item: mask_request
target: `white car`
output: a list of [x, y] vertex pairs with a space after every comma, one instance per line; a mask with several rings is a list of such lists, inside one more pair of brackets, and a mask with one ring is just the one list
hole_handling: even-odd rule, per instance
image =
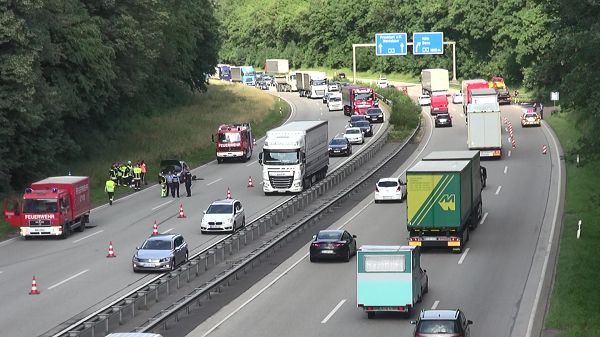
[[327, 105], [329, 111], [343, 110], [342, 98], [342, 94], [340, 93], [335, 92], [329, 94]]
[[452, 96], [452, 103], [455, 104], [462, 104], [463, 102], [463, 97], [462, 93], [454, 93]]
[[389, 84], [388, 80], [384, 77], [381, 77], [377, 82], [377, 86], [380, 88], [387, 88]]
[[406, 198], [406, 184], [399, 178], [389, 177], [391, 178], [382, 178], [376, 183], [375, 194], [375, 203], [378, 203], [382, 201], [392, 200], [401, 201]]
[[240, 201], [233, 199], [225, 199], [213, 202], [204, 213], [201, 223], [201, 233], [212, 232], [227, 232], [234, 233], [237, 229], [245, 227], [245, 215], [244, 210]]
[[419, 105], [424, 106], [432, 105], [431, 104], [431, 97], [428, 95], [422, 95], [418, 97], [418, 101]]
[[360, 127], [350, 127], [346, 129], [344, 135], [345, 138], [352, 144], [364, 144], [364, 135]]

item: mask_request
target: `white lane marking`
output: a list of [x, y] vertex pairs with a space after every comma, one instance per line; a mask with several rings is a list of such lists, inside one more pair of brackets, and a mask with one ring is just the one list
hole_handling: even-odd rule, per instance
[[504, 174], [507, 174], [508, 168], [508, 166], [505, 166], [504, 170]]
[[248, 167], [258, 162], [258, 160], [252, 162], [248, 164], [245, 165]]
[[76, 243], [83, 240], [93, 236], [100, 233], [104, 231], [105, 230], [100, 230], [91, 234], [81, 238], [73, 241], [73, 243]]
[[470, 249], [471, 248], [466, 248], [465, 252], [462, 255], [458, 262], [459, 265], [462, 264], [468, 253]]
[[[556, 158], [559, 158], [558, 163], [557, 201], [555, 205], [553, 222], [548, 240], [548, 246], [546, 250], [542, 270], [531, 313], [526, 334], [526, 337], [531, 337], [535, 317], [537, 313], [537, 307], [538, 307], [547, 267], [552, 246], [552, 244], [558, 217], [559, 205], [558, 199], [560, 198], [561, 194], [562, 165], [560, 158], [560, 154], [558, 150], [558, 145], [554, 136], [550, 133], [556, 155]], [[548, 128], [544, 122], [545, 129], [548, 130]]]
[[510, 149], [508, 152], [508, 157], [510, 157], [512, 153], [512, 152]]
[[332, 310], [321, 322], [323, 324], [327, 323], [327, 322], [337, 311], [346, 301], [348, 299], [342, 299]]
[[17, 238], [10, 238], [12, 239], [8, 239], [4, 241], [0, 242], [0, 247], [7, 245], [12, 242], [15, 241], [16, 241]]
[[511, 142], [511, 137], [508, 137], [507, 140], [509, 142]]
[[53, 285], [49, 287], [48, 286], [48, 290], [50, 290], [63, 284], [85, 273], [89, 271], [89, 269], [87, 269], [74, 275], [64, 280]]
[[168, 229], [162, 232], [161, 234], [165, 234], [168, 233], [174, 229], [175, 228], [172, 228]]
[[498, 187], [495, 193], [497, 195], [499, 195], [500, 191], [502, 187], [503, 186], [498, 186]]
[[155, 210], [161, 207], [173, 202], [175, 200], [171, 200], [169, 201], [168, 201], [159, 205], [155, 206], [156, 207], [151, 208], [151, 210]]
[[213, 184], [222, 180], [224, 178], [220, 178], [207, 184], [207, 186], [209, 186]]
[[483, 224], [485, 221], [488, 215], [488, 212], [486, 212], [483, 216], [481, 220], [480, 219], [480, 224]]
[[431, 310], [435, 310], [438, 306], [439, 304], [439, 300], [436, 300], [433, 305], [432, 304]]

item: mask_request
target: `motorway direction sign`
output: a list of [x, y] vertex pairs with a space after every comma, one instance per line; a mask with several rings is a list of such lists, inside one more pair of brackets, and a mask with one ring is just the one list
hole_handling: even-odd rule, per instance
[[376, 56], [386, 56], [403, 55], [407, 55], [407, 33], [375, 33], [376, 49]]
[[431, 55], [442, 54], [444, 53], [443, 44], [443, 32], [421, 32], [417, 33], [413, 33], [413, 55]]

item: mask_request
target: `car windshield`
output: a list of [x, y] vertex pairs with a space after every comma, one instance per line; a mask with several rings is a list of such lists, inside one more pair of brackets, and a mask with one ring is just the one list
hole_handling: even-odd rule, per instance
[[369, 127], [370, 125], [371, 124], [367, 121], [357, 121], [353, 123], [352, 122], [353, 126], [358, 127]]
[[141, 248], [141, 249], [150, 250], [171, 250], [171, 240], [159, 240], [153, 239], [155, 240], [149, 240], [145, 241]]
[[324, 80], [313, 80], [311, 81], [311, 85], [316, 86], [320, 85], [324, 85], [326, 84], [326, 80], [322, 79]]
[[25, 199], [24, 204], [24, 208], [23, 206], [24, 213], [56, 213], [57, 211], [58, 203], [56, 199]]
[[236, 132], [227, 132], [223, 133], [220, 133], [218, 136], [220, 144], [221, 143], [231, 143], [240, 142], [241, 140], [241, 134]]
[[346, 134], [357, 134], [361, 133], [361, 130], [359, 129], [347, 129], [346, 132]]
[[181, 163], [179, 161], [175, 160], [164, 160], [160, 162], [161, 172], [172, 171], [178, 172], [182, 171]]
[[330, 143], [330, 145], [346, 145], [346, 141], [347, 140], [343, 139], [335, 138], [337, 139], [332, 139]]
[[457, 333], [458, 331], [456, 321], [452, 320], [422, 320], [419, 325], [418, 332], [421, 333], [439, 334], [446, 333]]
[[358, 100], [372, 100], [373, 98], [373, 94], [371, 93], [358, 93], [355, 95], [355, 99]]
[[438, 113], [437, 118], [445, 119], [448, 119], [450, 117], [449, 114], [439, 114]]
[[263, 161], [265, 164], [276, 165], [294, 165], [299, 163], [299, 152], [297, 151], [268, 150], [263, 150]]
[[380, 181], [379, 183], [378, 181], [378, 186], [381, 187], [394, 187], [398, 186], [398, 182], [396, 181]]
[[323, 232], [319, 232], [317, 236], [317, 240], [339, 240], [341, 237], [342, 233], [340, 232], [331, 232], [321, 231]]
[[368, 109], [367, 114], [370, 114], [377, 115], [382, 113], [382, 110], [377, 108], [375, 109]]
[[531, 114], [527, 114], [526, 113], [525, 118], [533, 118], [537, 117], [537, 114], [533, 113], [534, 114], [529, 113]]
[[332, 102], [339, 102], [341, 101], [341, 97], [329, 97], [329, 101]]
[[214, 204], [210, 205], [206, 212], [208, 214], [232, 214], [233, 212], [233, 206], [230, 204]]
[[430, 99], [430, 96], [420, 96], [419, 99]]
[[354, 122], [362, 120], [366, 120], [366, 117], [363, 115], [355, 115], [351, 116], [351, 120], [350, 118], [351, 123]]

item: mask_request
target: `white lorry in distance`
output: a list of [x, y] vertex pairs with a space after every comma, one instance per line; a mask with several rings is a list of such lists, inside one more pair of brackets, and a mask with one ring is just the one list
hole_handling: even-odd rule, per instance
[[318, 180], [323, 179], [326, 175], [329, 163], [328, 142], [328, 121], [294, 121], [267, 132], [263, 150], [259, 155], [259, 162], [263, 167], [263, 190], [266, 195], [277, 192], [301, 192]]
[[287, 74], [289, 71], [289, 61], [286, 59], [267, 59], [265, 65], [265, 73], [270, 74]]
[[494, 102], [490, 103], [472, 103], [467, 106], [467, 141], [469, 150], [479, 150], [481, 157], [501, 158], [502, 154], [501, 123], [500, 108], [496, 98]]
[[298, 91], [301, 97], [316, 98], [322, 98], [327, 91], [327, 75], [323, 72], [318, 72], [311, 71], [307, 72], [298, 72], [296, 75], [296, 79]]
[[435, 95], [447, 95], [449, 92], [449, 74], [447, 69], [425, 69], [421, 71], [421, 77], [422, 93], [432, 96]]

